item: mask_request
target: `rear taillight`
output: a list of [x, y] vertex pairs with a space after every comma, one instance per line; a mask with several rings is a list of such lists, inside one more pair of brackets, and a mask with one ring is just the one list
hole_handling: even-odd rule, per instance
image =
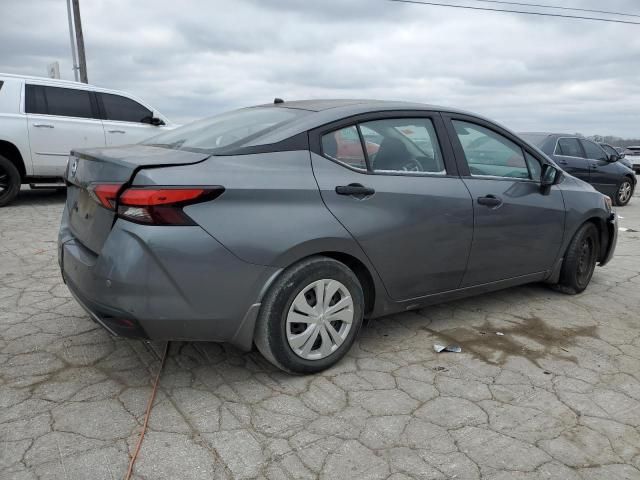
[[123, 187], [123, 183], [106, 183], [104, 184], [92, 184], [88, 186], [88, 191], [94, 200], [104, 207], [110, 210], [115, 210], [119, 190]]
[[193, 204], [215, 199], [224, 192], [224, 187], [135, 187], [124, 190], [117, 200], [119, 217], [138, 223], [158, 225], [195, 225], [194, 221], [183, 212], [183, 207]]

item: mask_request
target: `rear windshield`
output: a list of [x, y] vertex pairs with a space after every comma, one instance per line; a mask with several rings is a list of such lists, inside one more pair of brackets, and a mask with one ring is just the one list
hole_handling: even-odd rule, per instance
[[533, 145], [541, 148], [549, 136], [545, 134], [525, 133], [520, 133], [517, 135], [523, 139]]
[[194, 122], [146, 140], [144, 144], [176, 149], [210, 153], [233, 147], [238, 147], [246, 144], [250, 141], [287, 124], [302, 116], [309, 114], [307, 110], [273, 107], [252, 107], [226, 113]]

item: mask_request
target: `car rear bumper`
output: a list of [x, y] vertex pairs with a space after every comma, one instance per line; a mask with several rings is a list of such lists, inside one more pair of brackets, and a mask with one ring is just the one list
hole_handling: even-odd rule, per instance
[[600, 266], [606, 265], [613, 257], [615, 249], [617, 244], [618, 232], [618, 216], [616, 212], [612, 212], [607, 220], [607, 226], [608, 242], [606, 250], [600, 262]]
[[236, 257], [200, 227], [163, 227], [138, 225], [120, 219], [116, 221], [98, 256], [74, 237], [65, 221], [65, 211], [59, 237], [59, 261], [63, 277], [71, 293], [92, 318], [114, 335], [157, 340], [180, 340], [229, 342], [243, 349], [251, 348], [253, 329], [263, 291], [277, 272], [278, 268], [249, 264]]

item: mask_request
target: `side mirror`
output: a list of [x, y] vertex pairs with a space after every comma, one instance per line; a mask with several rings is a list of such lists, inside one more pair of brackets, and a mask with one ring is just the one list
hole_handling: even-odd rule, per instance
[[548, 164], [544, 164], [542, 168], [540, 184], [542, 193], [544, 194], [548, 193], [552, 185], [556, 184], [559, 173], [558, 169], [552, 165]]
[[609, 154], [607, 160], [608, 158], [608, 162], [612, 163], [617, 161], [621, 158], [620, 155], [614, 154]]
[[157, 117], [152, 117], [150, 123], [155, 126], [161, 126], [165, 125], [165, 122], [161, 119]]

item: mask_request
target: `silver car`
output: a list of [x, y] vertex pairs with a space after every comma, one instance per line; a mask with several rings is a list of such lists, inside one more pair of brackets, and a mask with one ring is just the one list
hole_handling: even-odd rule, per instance
[[371, 318], [531, 282], [546, 282], [567, 293], [577, 294], [587, 287], [597, 263], [604, 265], [612, 257], [617, 237], [616, 217], [609, 198], [564, 172], [535, 147], [491, 121], [469, 113], [414, 103], [370, 101], [325, 100], [282, 102], [242, 109], [184, 126], [134, 146], [73, 151], [67, 169], [68, 196], [59, 236], [59, 262], [68, 288], [93, 319], [115, 335], [160, 340], [195, 340], [229, 342], [246, 351], [255, 346], [275, 365], [290, 372], [313, 373], [333, 365], [349, 350], [365, 317]]

